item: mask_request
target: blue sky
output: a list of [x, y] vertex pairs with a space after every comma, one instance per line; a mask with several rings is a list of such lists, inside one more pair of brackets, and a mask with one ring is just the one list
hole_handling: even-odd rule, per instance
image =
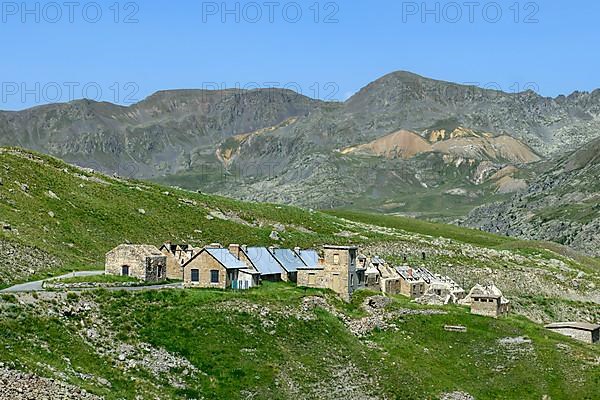
[[511, 92], [532, 88], [544, 95], [553, 96], [600, 87], [600, 27], [597, 23], [600, 4], [594, 1], [551, 2], [507, 1], [440, 1], [418, 2], [388, 1], [241, 1], [143, 1], [134, 2], [110, 0], [93, 2], [84, 1], [71, 3], [38, 1], [1, 2], [0, 40], [3, 56], [0, 66], [0, 109], [15, 110], [46, 103], [84, 97], [128, 104], [162, 89], [272, 86], [289, 87], [312, 97], [344, 99], [370, 82], [392, 71], [405, 70], [438, 79], [496, 88]]

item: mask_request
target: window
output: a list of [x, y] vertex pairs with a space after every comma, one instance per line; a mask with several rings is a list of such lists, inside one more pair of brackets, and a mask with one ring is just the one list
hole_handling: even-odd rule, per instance
[[333, 262], [335, 265], [339, 265], [340, 261], [340, 257], [339, 254], [334, 254], [333, 257]]
[[158, 279], [162, 279], [163, 275], [163, 270], [161, 266], [158, 267], [157, 275]]
[[316, 274], [314, 273], [309, 273], [308, 276], [308, 284], [311, 285], [315, 285], [316, 283]]
[[130, 274], [130, 267], [126, 265], [122, 266], [122, 275], [125, 276], [129, 276]]
[[199, 282], [199, 270], [197, 269], [192, 269], [191, 272], [191, 281], [194, 282]]
[[217, 270], [211, 270], [211, 283], [219, 283], [219, 271]]

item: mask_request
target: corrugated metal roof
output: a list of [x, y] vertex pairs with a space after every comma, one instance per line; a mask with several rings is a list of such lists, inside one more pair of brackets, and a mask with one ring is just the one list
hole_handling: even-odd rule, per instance
[[320, 267], [319, 260], [319, 256], [316, 250], [301, 250], [299, 255], [306, 266], [310, 268], [318, 268]]
[[251, 262], [262, 275], [273, 275], [286, 273], [285, 272], [282, 267], [269, 251], [267, 248], [261, 247], [251, 247], [247, 249], [246, 253]]
[[224, 266], [229, 269], [243, 269], [249, 267], [245, 263], [239, 260], [234, 256], [230, 253], [228, 249], [218, 248], [206, 248], [205, 250], [221, 263]]
[[288, 249], [274, 249], [274, 255], [277, 260], [288, 272], [297, 272], [298, 268], [304, 267], [305, 265], [301, 258], [292, 250]]

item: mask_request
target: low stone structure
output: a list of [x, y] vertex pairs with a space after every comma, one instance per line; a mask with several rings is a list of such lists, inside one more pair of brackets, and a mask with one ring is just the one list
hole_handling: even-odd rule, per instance
[[563, 322], [559, 323], [555, 323], [544, 326], [550, 330], [583, 342], [592, 344], [600, 342], [600, 325], [580, 322]]
[[349, 300], [353, 293], [357, 290], [365, 287], [365, 275], [366, 269], [362, 266], [358, 266], [358, 247], [354, 246], [334, 246], [328, 245], [323, 248], [323, 256], [316, 265], [308, 265], [298, 269], [298, 286], [330, 289], [337, 293], [346, 300]]
[[457, 304], [458, 302], [466, 297], [465, 290], [453, 280], [450, 277], [434, 274], [432, 279], [428, 285], [427, 289], [423, 296], [420, 299], [423, 304], [438, 304], [442, 305], [451, 304]]
[[130, 276], [145, 281], [151, 282], [164, 280], [167, 276], [167, 259], [157, 247], [149, 245], [134, 245], [122, 244], [106, 254], [105, 271], [106, 275], [125, 276]]
[[493, 284], [487, 286], [477, 285], [472, 288], [469, 294], [462, 300], [458, 303], [465, 305], [469, 305], [471, 308], [471, 314], [486, 316], [496, 318], [507, 315], [510, 310], [510, 304], [509, 300], [505, 298], [500, 290]]

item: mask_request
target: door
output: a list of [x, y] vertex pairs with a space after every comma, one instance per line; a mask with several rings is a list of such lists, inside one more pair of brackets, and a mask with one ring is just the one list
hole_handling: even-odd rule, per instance
[[122, 267], [122, 276], [129, 276], [130, 272], [130, 267], [126, 265], [125, 265], [123, 266]]
[[341, 292], [340, 278], [340, 274], [338, 273], [334, 273], [332, 277], [332, 290], [339, 293], [340, 292]]

